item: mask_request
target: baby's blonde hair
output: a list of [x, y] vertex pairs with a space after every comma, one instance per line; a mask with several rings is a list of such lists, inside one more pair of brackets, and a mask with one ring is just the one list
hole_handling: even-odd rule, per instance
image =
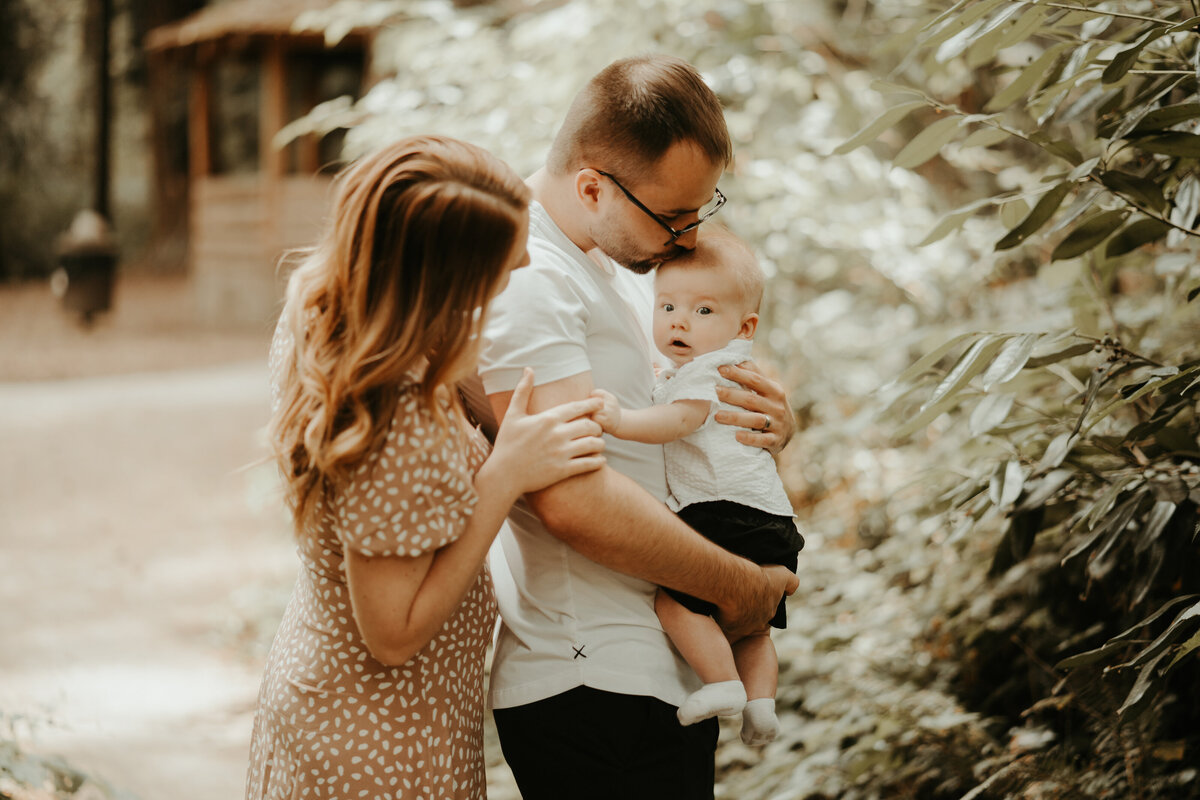
[[735, 279], [739, 296], [746, 312], [758, 313], [764, 290], [765, 278], [753, 249], [744, 241], [722, 226], [710, 222], [699, 229], [695, 248], [661, 265], [658, 272], [675, 267], [721, 267], [729, 270]]

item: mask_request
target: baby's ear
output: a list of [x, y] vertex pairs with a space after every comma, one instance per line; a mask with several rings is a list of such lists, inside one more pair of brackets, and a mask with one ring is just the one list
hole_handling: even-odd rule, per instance
[[738, 338], [747, 339], [753, 339], [756, 332], [759, 317], [757, 313], [751, 312], [743, 318], [738, 334]]

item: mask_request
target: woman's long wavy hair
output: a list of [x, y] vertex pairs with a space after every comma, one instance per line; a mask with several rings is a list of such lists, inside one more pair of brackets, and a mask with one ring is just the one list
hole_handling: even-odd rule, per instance
[[449, 434], [452, 427], [440, 407], [450, 385], [470, 374], [476, 361], [485, 306], [502, 285], [529, 203], [530, 191], [508, 166], [479, 147], [448, 138], [424, 136], [402, 140], [349, 166], [337, 179], [332, 218], [319, 243], [309, 251], [289, 278], [276, 351], [276, 401], [269, 427], [270, 440], [284, 478], [286, 497], [299, 531], [305, 526], [326, 493], [343, 485], [366, 456], [382, 443], [392, 420], [400, 389], [415, 379], [417, 390]]

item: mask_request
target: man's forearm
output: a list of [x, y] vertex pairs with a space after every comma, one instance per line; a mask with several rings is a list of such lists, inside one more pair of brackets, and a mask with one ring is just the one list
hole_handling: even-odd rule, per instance
[[696, 596], [720, 606], [732, 605], [746, 601], [738, 589], [761, 582], [760, 569], [750, 561], [734, 555], [696, 533], [634, 481], [609, 467], [573, 478], [526, 497], [549, 531], [585, 556], [611, 569]]

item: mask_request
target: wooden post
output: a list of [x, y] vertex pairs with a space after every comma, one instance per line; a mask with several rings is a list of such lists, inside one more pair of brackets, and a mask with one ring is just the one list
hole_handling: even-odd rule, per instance
[[211, 61], [198, 59], [190, 88], [189, 103], [189, 176], [193, 192], [204, 177], [208, 176], [212, 172], [211, 153], [211, 95], [212, 71]]
[[287, 83], [283, 41], [280, 37], [274, 36], [267, 40], [263, 55], [262, 90], [262, 108], [260, 122], [260, 161], [263, 174], [268, 183], [277, 182], [285, 173], [286, 153], [273, 145], [273, 138], [286, 124]]

